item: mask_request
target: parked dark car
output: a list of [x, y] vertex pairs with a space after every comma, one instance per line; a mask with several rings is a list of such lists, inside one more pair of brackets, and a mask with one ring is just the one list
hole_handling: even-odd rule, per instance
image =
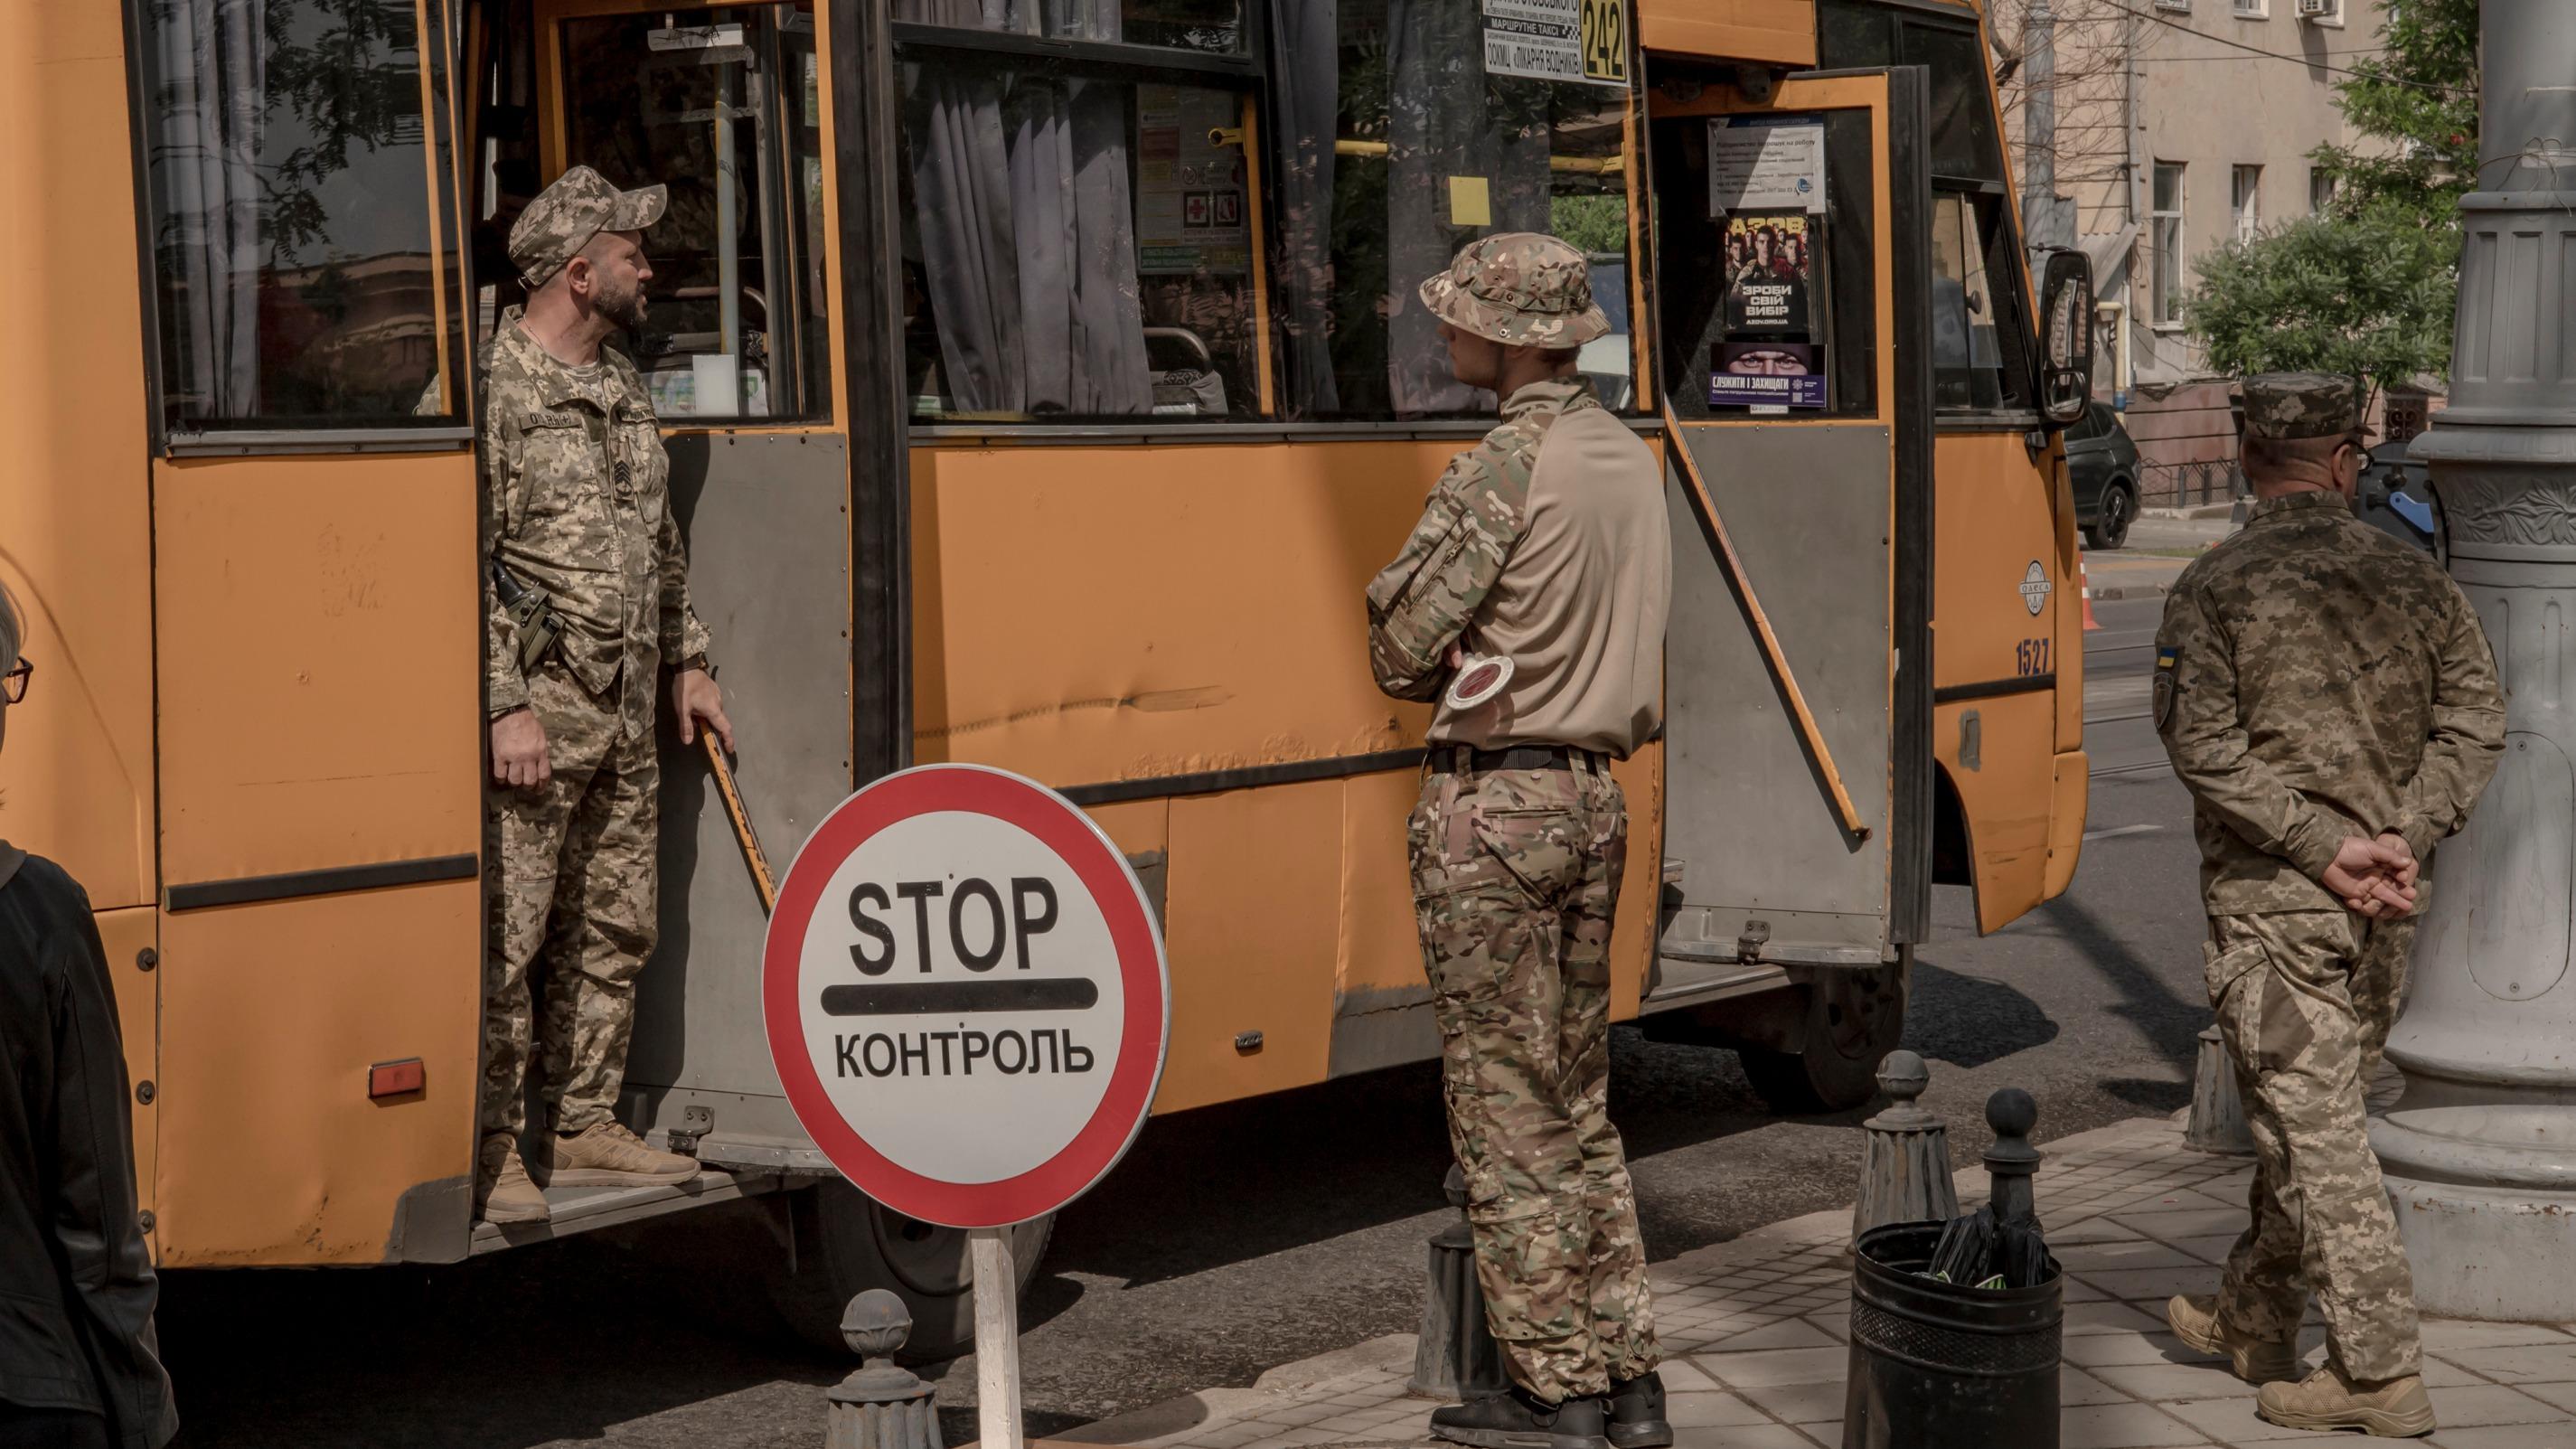
[[2408, 457], [2409, 441], [2391, 439], [2369, 449], [2369, 462], [2357, 484], [2357, 512], [2361, 518], [2386, 532], [2438, 556], [2439, 517], [2438, 502], [2428, 484], [2426, 466]]
[[2139, 510], [2140, 453], [2111, 407], [2097, 401], [2064, 435], [2078, 524], [2090, 549], [2120, 549]]

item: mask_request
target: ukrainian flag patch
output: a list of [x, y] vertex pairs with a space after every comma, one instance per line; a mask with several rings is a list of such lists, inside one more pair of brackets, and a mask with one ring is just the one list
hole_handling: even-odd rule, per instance
[[2179, 650], [2175, 647], [2160, 647], [2157, 656], [2156, 667], [2161, 670], [2175, 669], [2178, 660]]

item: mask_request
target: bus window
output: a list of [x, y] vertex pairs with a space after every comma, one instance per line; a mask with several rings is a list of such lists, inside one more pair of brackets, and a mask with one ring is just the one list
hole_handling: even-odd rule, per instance
[[690, 12], [679, 25], [662, 12], [563, 21], [565, 153], [557, 169], [589, 164], [618, 186], [667, 185], [670, 207], [646, 243], [655, 275], [646, 329], [627, 341], [663, 418], [810, 418], [828, 409], [828, 325], [819, 269], [822, 157], [810, 5], [772, 4]]
[[423, 102], [437, 78], [424, 76], [415, 7], [372, 0], [314, 0], [259, 8], [215, 0], [163, 0], [140, 8], [146, 81], [142, 122], [160, 350], [158, 378], [166, 425], [175, 432], [235, 426], [356, 428], [455, 422], [453, 415], [414, 416], [416, 405], [462, 345], [447, 333], [430, 180], [446, 170], [444, 137], [433, 137]]
[[1249, 185], [1240, 144], [1220, 144], [1211, 133], [1243, 126], [1243, 93], [1214, 86], [1070, 72], [1052, 63], [942, 53], [905, 57], [901, 70], [904, 155], [900, 183], [909, 396], [914, 418], [1059, 419], [1098, 417], [1217, 420], [1258, 415]]
[[1997, 306], [1974, 209], [1962, 195], [1936, 194], [1932, 228], [1933, 290], [1932, 342], [1936, 405], [1943, 407], [1993, 409], [2005, 403], [1997, 322]]
[[[1595, 297], [1625, 296], [1629, 245], [1623, 121], [1631, 96], [1623, 87], [1489, 75], [1481, 64], [1484, 18], [1475, 6], [1450, 0], [1343, 0], [1329, 25], [1286, 8], [1274, 21], [1274, 109], [1279, 118], [1280, 274], [1272, 305], [1281, 336], [1282, 410], [1291, 418], [1410, 418], [1490, 414], [1492, 399], [1449, 378], [1436, 320], [1424, 312], [1414, 289], [1474, 238], [1506, 230], [1554, 231], [1592, 258]], [[1580, 364], [1613, 407], [1634, 407], [1631, 348], [1624, 330], [1584, 348]]]

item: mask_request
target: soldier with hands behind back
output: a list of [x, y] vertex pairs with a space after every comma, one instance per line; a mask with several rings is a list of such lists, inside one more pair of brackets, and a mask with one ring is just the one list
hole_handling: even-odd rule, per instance
[[[669, 465], [643, 378], [606, 340], [616, 329], [641, 330], [646, 310], [643, 235], [667, 206], [662, 186], [620, 192], [588, 167], [574, 166], [525, 209], [508, 239], [530, 302], [507, 312], [485, 355], [483, 560], [498, 581], [485, 632], [490, 722], [489, 857], [500, 871], [488, 941], [477, 1216], [501, 1223], [545, 1220], [544, 1184], [672, 1184], [696, 1175], [692, 1158], [651, 1149], [614, 1117], [631, 1029], [635, 980], [656, 942], [658, 764], [653, 716], [664, 668], [682, 742], [707, 728], [730, 750], [733, 736], [705, 658], [711, 639], [690, 608], [684, 550], [667, 492]], [[520, 1155], [531, 1047], [542, 1056], [541, 1097], [553, 1112], [528, 1159]], [[531, 974], [545, 978], [544, 1021], [532, 1020]]]
[[1609, 768], [1658, 730], [1672, 557], [1661, 470], [1650, 451], [1574, 371], [1580, 344], [1608, 331], [1581, 254], [1555, 237], [1516, 232], [1481, 238], [1421, 287], [1460, 381], [1495, 392], [1503, 422], [1443, 473], [1402, 553], [1368, 587], [1372, 663], [1381, 690], [1403, 700], [1442, 697], [1465, 653], [1509, 660], [1513, 670], [1498, 693], [1468, 706], [1443, 697], [1428, 731], [1428, 759], [1408, 834], [1418, 923], [1442, 1041], [1444, 1093], [1490, 1325], [1513, 1383], [1507, 1393], [1434, 1412], [1433, 1434], [1486, 1449], [1649, 1449], [1674, 1442], [1664, 1411], [1645, 1262], [1622, 1144], [1607, 1116], [1609, 946], [1626, 847], [1626, 806]]
[[[2152, 711], [2177, 773], [2192, 794], [2210, 936], [2205, 983], [2238, 1074], [2258, 1155], [2249, 1226], [2231, 1251], [2219, 1294], [2175, 1297], [2167, 1313], [2176, 1334], [2261, 1385], [2257, 1413], [2284, 1426], [2410, 1436], [2432, 1432], [2410, 1273], [2367, 1133], [2365, 1095], [2393, 1023], [2428, 880], [2422, 867], [2434, 844], [2459, 829], [2499, 761], [2506, 718], [2490, 646], [2466, 599], [2430, 557], [2356, 519], [2349, 506], [2363, 465], [2361, 385], [2347, 377], [2292, 372], [2245, 379], [2243, 462], [2258, 499], [2246, 527], [2186, 568], [2169, 598], [2157, 640]], [[2298, 1330], [2313, 1289], [2330, 1335], [2327, 1364], [2295, 1383]]]

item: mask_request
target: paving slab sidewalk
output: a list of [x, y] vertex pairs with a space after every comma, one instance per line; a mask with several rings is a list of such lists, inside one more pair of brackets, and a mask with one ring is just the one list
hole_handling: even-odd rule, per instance
[[[2253, 1415], [2253, 1389], [2166, 1332], [2162, 1304], [2175, 1291], [2213, 1291], [2226, 1250], [2245, 1220], [2249, 1159], [2202, 1154], [2183, 1146], [2178, 1120], [2143, 1117], [2048, 1144], [2036, 1191], [2052, 1247], [2066, 1270], [2061, 1449], [2131, 1449], [2355, 1442], [2272, 1427]], [[1781, 1222], [1654, 1266], [1676, 1449], [1839, 1449], [1848, 1348], [1849, 1207]], [[1420, 1446], [1431, 1401], [1407, 1395], [1415, 1339], [1397, 1334], [1268, 1371], [1250, 1388], [1207, 1390], [1055, 1435], [1062, 1441], [1162, 1449], [1287, 1449], [1305, 1445]], [[2434, 1449], [2568, 1449], [2576, 1444], [2576, 1332], [2563, 1325], [2512, 1325], [2426, 1320], [2427, 1378], [2443, 1428], [2422, 1443]], [[1985, 1174], [1972, 1168], [1957, 1175], [1963, 1203], [1983, 1198]], [[2322, 1356], [2322, 1331], [2312, 1324], [2301, 1342], [2309, 1367]]]

